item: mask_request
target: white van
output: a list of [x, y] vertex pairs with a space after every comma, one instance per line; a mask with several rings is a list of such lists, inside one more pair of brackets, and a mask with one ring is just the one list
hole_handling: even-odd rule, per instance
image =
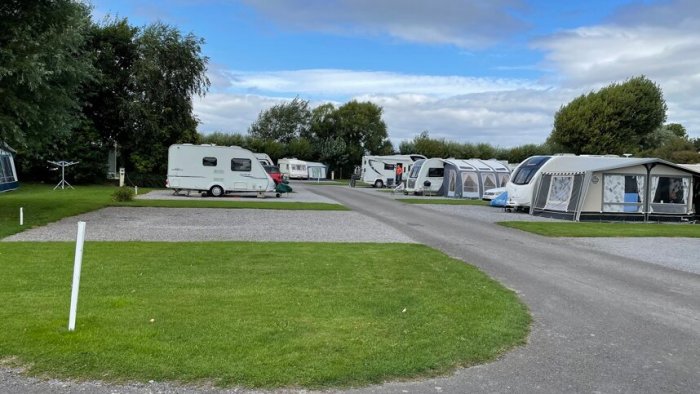
[[221, 197], [228, 193], [239, 192], [257, 192], [259, 196], [263, 196], [265, 192], [273, 192], [275, 188], [275, 183], [252, 152], [237, 146], [194, 145], [190, 144], [176, 144], [170, 146], [168, 153], [168, 169], [166, 187], [173, 189], [177, 194], [181, 191], [190, 191], [205, 192], [212, 196]]

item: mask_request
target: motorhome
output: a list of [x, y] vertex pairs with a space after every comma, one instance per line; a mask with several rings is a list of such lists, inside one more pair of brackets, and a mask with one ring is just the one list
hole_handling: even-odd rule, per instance
[[308, 177], [307, 162], [296, 158], [283, 158], [278, 160], [278, 166], [283, 176], [289, 179], [307, 179]]
[[275, 188], [275, 183], [252, 152], [237, 146], [225, 146], [182, 144], [170, 145], [168, 153], [168, 169], [166, 186], [178, 193], [182, 191], [192, 191], [207, 193], [211, 196], [220, 197], [228, 193], [249, 192], [256, 192], [260, 196], [264, 196], [264, 192], [273, 192]]
[[377, 188], [388, 187], [392, 187], [396, 186], [396, 166], [401, 165], [403, 170], [403, 174], [408, 174], [413, 167], [416, 161], [426, 159], [425, 155], [411, 154], [409, 155], [397, 155], [375, 156], [363, 156], [360, 174], [360, 180]]
[[19, 185], [15, 166], [11, 149], [6, 145], [0, 142], [0, 192], [8, 191], [16, 189]]
[[269, 155], [265, 153], [254, 153], [255, 157], [264, 165], [273, 166], [275, 165], [273, 161]]

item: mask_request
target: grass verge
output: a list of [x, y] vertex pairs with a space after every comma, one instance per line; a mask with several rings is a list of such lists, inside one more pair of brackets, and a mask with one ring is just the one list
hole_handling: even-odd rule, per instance
[[[19, 190], [0, 194], [0, 238], [8, 236], [36, 226], [44, 225], [58, 220], [62, 218], [96, 210], [108, 206], [159, 207], [183, 208], [187, 207], [200, 208], [230, 208], [305, 210], [348, 210], [343, 206], [338, 204], [287, 202], [242, 201], [225, 199], [217, 200], [200, 199], [182, 200], [136, 200], [129, 202], [116, 202], [112, 200], [112, 194], [117, 188], [112, 186], [78, 186], [74, 189], [54, 190], [49, 185], [29, 184], [22, 184]], [[19, 207], [24, 209], [24, 226], [19, 225]], [[140, 189], [140, 194], [145, 193], [151, 189]]]
[[370, 244], [327, 244], [219, 242], [181, 244], [93, 242], [85, 246], [76, 332], [66, 331], [74, 244], [66, 243], [0, 243], [3, 274], [0, 278], [0, 357], [28, 367], [28, 373], [61, 378], [96, 379], [111, 381], [148, 381], [211, 382], [219, 386], [315, 388], [364, 385], [394, 379], [442, 374], [460, 366], [484, 362], [525, 341], [531, 317], [514, 294], [472, 267], [422, 245]]
[[500, 225], [550, 237], [681, 237], [700, 238], [700, 226], [687, 224], [630, 223], [586, 223], [566, 222], [562, 223], [542, 222], [507, 221], [497, 223]]
[[467, 205], [488, 206], [489, 202], [487, 201], [475, 199], [456, 199], [434, 198], [436, 199], [428, 198], [399, 198], [398, 201], [409, 204], [425, 204], [448, 205]]

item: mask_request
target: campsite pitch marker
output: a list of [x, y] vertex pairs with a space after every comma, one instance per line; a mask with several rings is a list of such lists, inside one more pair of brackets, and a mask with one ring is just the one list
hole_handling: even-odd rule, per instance
[[80, 221], [78, 224], [78, 228], [75, 253], [74, 267], [72, 289], [70, 309], [68, 331], [75, 331], [75, 326], [77, 310], [78, 294], [81, 270], [83, 249], [86, 222]]

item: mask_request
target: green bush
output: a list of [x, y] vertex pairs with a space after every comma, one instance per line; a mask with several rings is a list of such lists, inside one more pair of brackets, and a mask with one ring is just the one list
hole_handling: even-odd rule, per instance
[[112, 197], [115, 201], [120, 202], [132, 201], [135, 194], [134, 190], [130, 187], [123, 186], [125, 187], [120, 187], [116, 189], [114, 193], [113, 192]]

